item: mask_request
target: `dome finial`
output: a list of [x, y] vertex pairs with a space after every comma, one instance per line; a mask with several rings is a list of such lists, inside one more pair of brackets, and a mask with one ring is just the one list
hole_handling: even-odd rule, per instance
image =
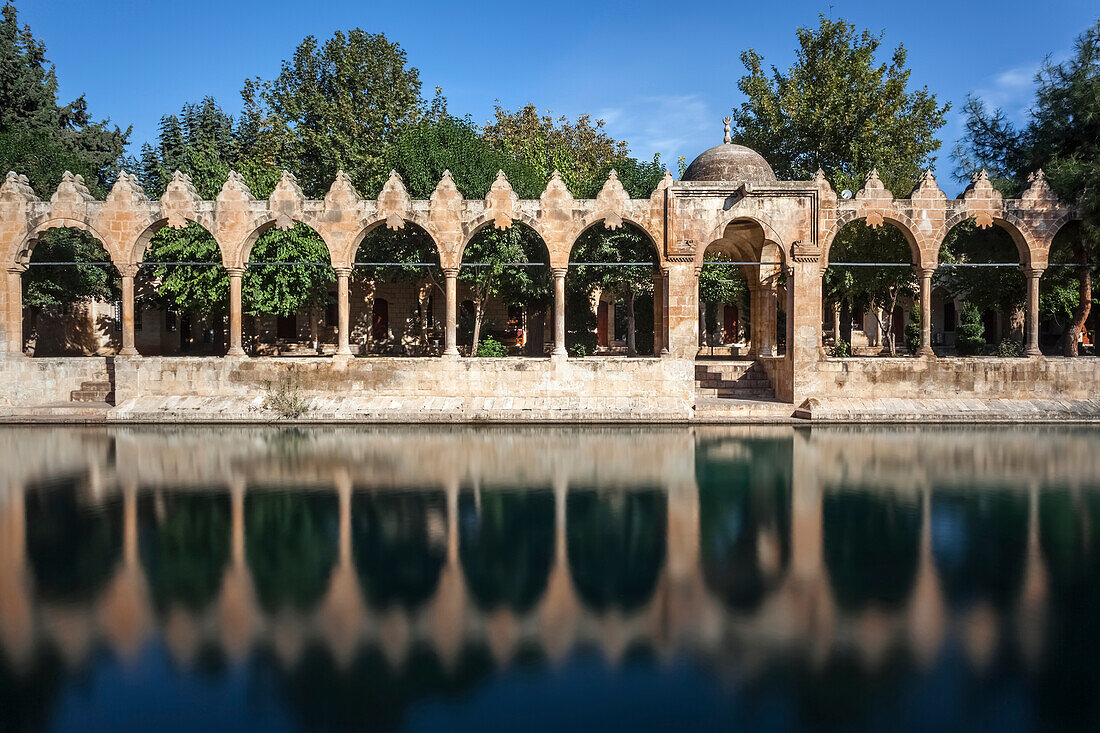
[[727, 116], [723, 118], [724, 126], [724, 134], [723, 143], [728, 144], [732, 143], [731, 130], [731, 126], [732, 118]]

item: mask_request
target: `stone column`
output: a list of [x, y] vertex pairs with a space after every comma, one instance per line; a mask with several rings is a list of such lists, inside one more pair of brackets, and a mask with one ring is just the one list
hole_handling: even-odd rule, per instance
[[1038, 320], [1039, 304], [1039, 288], [1041, 275], [1045, 272], [1043, 268], [1030, 267], [1025, 269], [1025, 274], [1027, 278], [1026, 341], [1025, 355], [1030, 357], [1041, 356], [1039, 345], [1039, 324]]
[[669, 271], [667, 266], [660, 268], [661, 290], [661, 302], [660, 306], [661, 310], [661, 356], [666, 356], [670, 354], [669, 304]]
[[5, 346], [4, 351], [9, 356], [23, 356], [22, 305], [22, 275], [28, 267], [22, 263], [8, 266], [5, 283], [6, 299], [3, 317]]
[[554, 311], [555, 341], [552, 356], [562, 358], [567, 356], [565, 340], [566, 329], [565, 322], [565, 281], [567, 268], [553, 268], [552, 272], [554, 280]]
[[776, 334], [778, 319], [777, 296], [774, 274], [765, 279], [758, 288], [758, 308], [759, 314], [757, 321], [759, 333], [753, 333], [754, 341], [759, 342], [754, 350], [757, 356], [776, 356]]
[[335, 268], [337, 278], [338, 322], [337, 347], [336, 355], [350, 355], [351, 351], [349, 342], [350, 326], [349, 284], [352, 268]]
[[458, 268], [443, 268], [445, 279], [445, 348], [443, 354], [445, 356], [457, 357], [459, 354], [457, 346], [457, 282]]
[[821, 333], [822, 319], [822, 270], [819, 260], [821, 253], [820, 248], [802, 246], [795, 244], [792, 264], [786, 286], [788, 294], [787, 327], [787, 355], [792, 361], [792, 401], [797, 404], [807, 397], [811, 397], [815, 386], [817, 367], [823, 356]]
[[242, 279], [244, 271], [244, 267], [231, 267], [226, 269], [229, 277], [230, 291], [229, 316], [229, 346], [227, 356], [244, 356], [242, 337]]
[[654, 326], [654, 356], [660, 355], [665, 350], [664, 341], [664, 275], [659, 269], [654, 272], [653, 279], [654, 293], [653, 300], [654, 316], [653, 320]]
[[668, 300], [668, 347], [670, 355], [675, 358], [694, 359], [698, 351], [698, 285], [694, 262], [668, 262], [667, 296]]
[[133, 356], [138, 354], [135, 344], [135, 308], [134, 281], [138, 269], [137, 265], [124, 265], [119, 268], [121, 279], [122, 315], [122, 342], [119, 355], [126, 356]]
[[921, 336], [917, 356], [930, 357], [934, 355], [931, 345], [931, 326], [932, 318], [931, 279], [935, 268], [919, 268], [920, 284]]

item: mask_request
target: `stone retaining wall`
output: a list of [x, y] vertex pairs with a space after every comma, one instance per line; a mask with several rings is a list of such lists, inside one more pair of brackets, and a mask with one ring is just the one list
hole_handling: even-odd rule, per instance
[[816, 364], [811, 373], [799, 377], [806, 385], [805, 397], [847, 397], [865, 399], [892, 398], [943, 398], [958, 396], [973, 398], [1029, 399], [1039, 397], [1069, 399], [1091, 399], [1100, 395], [1100, 361], [1090, 357], [1072, 359], [1060, 358], [897, 358], [869, 358], [825, 359]]
[[33, 358], [0, 358], [0, 406], [22, 406], [69, 402], [71, 392], [80, 388], [82, 382], [109, 381], [109, 369], [110, 357], [67, 357]]
[[273, 389], [283, 385], [327, 411], [342, 411], [341, 400], [359, 401], [373, 415], [384, 408], [387, 398], [404, 421], [418, 412], [445, 419], [507, 419], [510, 414], [525, 419], [654, 419], [686, 420], [693, 415], [695, 399], [694, 363], [686, 359], [595, 358], [587, 359], [393, 358], [337, 359], [309, 358], [116, 358], [116, 394], [119, 411], [126, 411], [129, 403], [148, 405], [157, 398], [186, 398], [211, 409], [211, 399], [226, 400], [225, 410], [256, 408]]

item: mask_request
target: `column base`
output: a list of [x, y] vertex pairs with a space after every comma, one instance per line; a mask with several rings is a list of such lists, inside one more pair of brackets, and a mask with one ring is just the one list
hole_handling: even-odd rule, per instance
[[926, 358], [935, 356], [933, 349], [930, 347], [923, 346], [918, 348], [915, 355], [918, 357], [922, 357]]
[[550, 356], [551, 360], [558, 362], [566, 360], [568, 358], [568, 354], [565, 352], [561, 352], [553, 351]]
[[129, 347], [127, 348], [123, 348], [118, 352], [117, 356], [138, 356], [140, 355], [137, 349], [133, 347]]
[[454, 349], [455, 350], [446, 350], [441, 354], [442, 358], [452, 359], [456, 359], [460, 358], [460, 354], [458, 350]]
[[337, 349], [335, 353], [336, 356], [349, 357], [353, 355], [353, 353], [349, 346], [344, 346]]
[[1042, 357], [1043, 355], [1040, 349], [1036, 347], [1030, 347], [1024, 350], [1024, 356], [1031, 358], [1034, 357]]
[[242, 347], [236, 347], [228, 349], [226, 356], [239, 357], [243, 357], [247, 355]]

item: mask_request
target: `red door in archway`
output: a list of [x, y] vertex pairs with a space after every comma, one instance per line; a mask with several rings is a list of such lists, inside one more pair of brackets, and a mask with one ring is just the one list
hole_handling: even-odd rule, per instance
[[598, 345], [604, 347], [608, 346], [609, 341], [608, 336], [608, 303], [604, 301], [599, 301], [597, 314], [598, 322], [597, 327]]
[[376, 342], [380, 342], [385, 341], [388, 337], [388, 301], [380, 298], [375, 298], [373, 302], [372, 333], [372, 339]]
[[733, 343], [737, 340], [738, 328], [738, 310], [737, 306], [725, 305], [723, 308], [723, 343], [728, 344]]

